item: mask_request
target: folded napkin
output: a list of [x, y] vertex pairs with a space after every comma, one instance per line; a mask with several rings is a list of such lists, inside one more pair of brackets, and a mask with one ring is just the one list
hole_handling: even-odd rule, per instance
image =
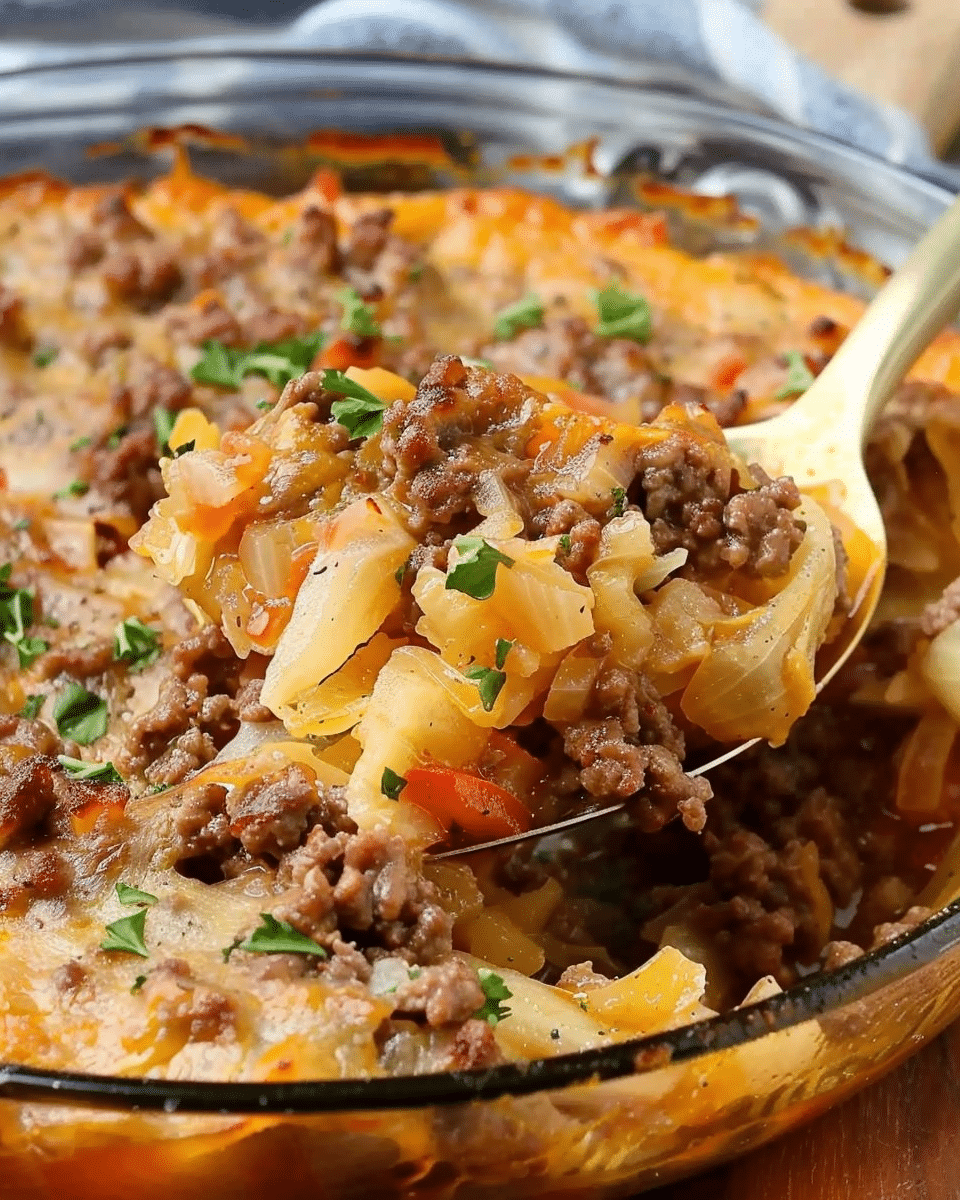
[[958, 173], [933, 161], [923, 130], [902, 110], [872, 101], [835, 80], [791, 48], [762, 22], [762, 0], [323, 0], [306, 9], [296, 0], [276, 0], [254, 5], [245, 0], [168, 0], [164, 6], [144, 0], [1, 0], [0, 72], [38, 61], [57, 61], [98, 45], [103, 52], [146, 39], [180, 43], [185, 48], [290, 46], [466, 57], [541, 66], [630, 80], [637, 75], [639, 61], [678, 68], [741, 95], [761, 109], [957, 186]]

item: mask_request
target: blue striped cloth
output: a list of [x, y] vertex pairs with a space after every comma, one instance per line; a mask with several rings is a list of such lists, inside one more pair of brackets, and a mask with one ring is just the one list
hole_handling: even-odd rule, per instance
[[640, 59], [687, 69], [713, 82], [727, 85], [775, 115], [929, 174], [938, 174], [923, 132], [904, 111], [873, 102], [841, 84], [787, 46], [761, 20], [762, 0], [323, 0], [306, 9], [296, 0], [270, 0], [256, 5], [240, 0], [170, 0], [160, 7], [145, 0], [132, 5], [121, 0], [0, 0], [0, 70], [40, 60], [57, 60], [81, 48], [141, 40], [178, 41], [193, 48], [216, 45], [290, 45], [480, 58], [523, 63], [630, 79]]

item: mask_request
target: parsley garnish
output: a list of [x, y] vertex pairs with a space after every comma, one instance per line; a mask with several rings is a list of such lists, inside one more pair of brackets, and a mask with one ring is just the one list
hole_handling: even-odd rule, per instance
[[493, 332], [496, 340], [509, 340], [522, 330], [540, 325], [544, 316], [544, 306], [540, 298], [534, 294], [529, 294], [516, 302], [504, 308], [496, 315]]
[[45, 699], [44, 694], [32, 694], [27, 696], [26, 700], [22, 708], [18, 711], [17, 716], [28, 720], [32, 720], [36, 719], [41, 709]]
[[75, 780], [94, 783], [122, 783], [123, 781], [112, 762], [102, 763], [91, 762], [62, 755], [58, 755], [57, 761], [68, 775]]
[[480, 985], [486, 998], [484, 1005], [473, 1014], [474, 1018], [485, 1019], [492, 1027], [511, 1015], [511, 1009], [504, 1006], [502, 1002], [511, 998], [513, 994], [506, 985], [503, 978], [490, 969], [480, 967], [477, 972]]
[[224, 959], [227, 960], [234, 949], [257, 953], [297, 953], [314, 955], [321, 958], [327, 958], [327, 952], [310, 938], [296, 930], [292, 925], [267, 913], [261, 913], [261, 925], [245, 940], [239, 940], [223, 950]]
[[138, 994], [147, 980], [147, 976], [145, 974], [141, 974], [136, 977], [134, 982], [130, 989], [130, 994]]
[[16, 648], [20, 667], [27, 667], [48, 649], [48, 643], [39, 637], [26, 637], [26, 630], [34, 623], [34, 593], [27, 589], [15, 589], [8, 585], [13, 566], [8, 563], [0, 567], [0, 626], [4, 639]]
[[108, 706], [106, 701], [73, 681], [67, 685], [54, 704], [53, 715], [61, 735], [72, 739], [81, 745], [88, 745], [102, 737], [106, 732], [108, 720]]
[[612, 500], [611, 513], [614, 518], [623, 516], [625, 510], [627, 499], [626, 490], [622, 487], [614, 487], [612, 490]]
[[406, 573], [410, 566], [410, 560], [409, 558], [394, 572], [394, 577], [397, 583], [402, 586]]
[[90, 446], [92, 442], [91, 436], [82, 436], [76, 440], [70, 445], [69, 450], [72, 452], [77, 452]]
[[616, 283], [612, 283], [603, 289], [592, 293], [599, 315], [598, 334], [603, 337], [614, 337], [630, 339], [642, 343], [648, 342], [652, 334], [651, 312], [648, 302], [641, 296], [620, 288]]
[[354, 288], [348, 287], [337, 292], [337, 298], [343, 307], [341, 322], [341, 329], [356, 336], [363, 337], [382, 337], [382, 329], [377, 321], [374, 310], [366, 304]]
[[140, 908], [137, 912], [122, 918], [106, 926], [107, 937], [100, 944], [100, 949], [125, 952], [149, 958], [149, 952], [144, 941], [146, 913], [146, 908]]
[[153, 408], [152, 416], [156, 439], [161, 455], [166, 456], [170, 453], [169, 440], [175, 421], [175, 414], [170, 410], [161, 406]]
[[83, 480], [73, 480], [68, 486], [53, 494], [53, 499], [63, 499], [73, 497], [79, 497], [85, 495], [89, 490], [89, 483]]
[[572, 544], [570, 534], [562, 534], [559, 539], [559, 544], [562, 551], [568, 556], [571, 552]]
[[49, 346], [39, 348], [32, 354], [32, 362], [35, 367], [40, 368], [44, 368], [51, 364], [57, 357], [59, 352], [58, 348]]
[[[106, 440], [106, 445], [108, 449], [117, 449], [121, 441], [129, 431], [129, 427], [125, 425], [121, 425], [110, 433]], [[156, 427], [156, 416], [154, 422]]]
[[29, 529], [31, 522], [29, 517], [22, 517], [15, 521], [11, 527], [12, 531], [24, 531]]
[[392, 800], [397, 800], [407, 783], [407, 780], [386, 766], [382, 775], [380, 788], [383, 795]]
[[196, 444], [195, 439], [192, 439], [176, 447], [172, 452], [172, 457], [177, 458], [186, 453], [194, 450]]
[[515, 562], [481, 537], [459, 536], [453, 542], [459, 556], [457, 563], [448, 572], [445, 583], [445, 590], [456, 590], [479, 600], [489, 599], [494, 593], [497, 565], [501, 564], [511, 569]]
[[353, 438], [367, 438], [381, 430], [383, 413], [387, 405], [366, 388], [339, 371], [329, 369], [324, 371], [322, 384], [324, 389], [348, 398], [331, 404], [331, 413], [335, 421], [344, 426]]
[[259, 343], [250, 351], [232, 349], [215, 340], [205, 341], [202, 346], [202, 356], [190, 372], [192, 378], [199, 383], [238, 390], [245, 376], [252, 374], [263, 375], [278, 389], [307, 371], [323, 344], [324, 336], [321, 331], [272, 343]]
[[788, 367], [787, 379], [782, 387], [776, 392], [775, 399], [782, 399], [802, 394], [814, 383], [814, 376], [808, 367], [804, 356], [796, 350], [787, 352], [786, 356]]
[[131, 671], [139, 671], [156, 661], [161, 652], [160, 637], [159, 633], [146, 625], [135, 616], [126, 619], [117, 626], [114, 633], [113, 655], [115, 660], [128, 663]]
[[120, 881], [115, 886], [116, 893], [120, 903], [126, 906], [152, 906], [158, 902], [158, 897]]
[[505, 664], [506, 659], [515, 644], [514, 641], [498, 638], [495, 645], [495, 663], [498, 670], [502, 670]]
[[481, 702], [484, 711], [489, 712], [493, 709], [496, 700], [506, 681], [506, 675], [503, 671], [477, 665], [469, 668], [463, 672], [465, 678], [477, 683]]

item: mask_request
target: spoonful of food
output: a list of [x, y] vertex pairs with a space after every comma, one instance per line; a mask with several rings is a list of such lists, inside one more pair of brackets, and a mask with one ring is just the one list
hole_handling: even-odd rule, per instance
[[[886, 564], [886, 536], [882, 516], [863, 466], [863, 445], [873, 421], [919, 355], [960, 309], [960, 198], [951, 205], [882, 288], [824, 370], [802, 396], [776, 418], [726, 430], [729, 447], [748, 463], [758, 463], [772, 476], [791, 475], [800, 490], [818, 500], [840, 532], [849, 558], [850, 610], [838, 637], [819, 653], [817, 687], [819, 693], [849, 657], [865, 633], [879, 600]], [[623, 801], [497, 840], [435, 854], [434, 858], [455, 857], [555, 833], [624, 809]], [[688, 772], [701, 775], [755, 743], [755, 739], [738, 745]]]

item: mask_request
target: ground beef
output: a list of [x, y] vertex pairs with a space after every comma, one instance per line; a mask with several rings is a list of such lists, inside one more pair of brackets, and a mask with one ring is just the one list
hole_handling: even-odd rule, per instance
[[463, 1023], [473, 1016], [485, 1003], [485, 995], [480, 985], [476, 971], [460, 959], [451, 958], [438, 965], [426, 967], [410, 972], [410, 978], [397, 986], [393, 999], [395, 1015], [423, 1015], [428, 1025], [435, 1027]]
[[13, 349], [26, 349], [30, 343], [30, 335], [23, 318], [22, 300], [10, 289], [0, 284], [0, 344]]
[[445, 1061], [437, 1066], [445, 1070], [472, 1070], [496, 1066], [506, 1061], [505, 1057], [498, 1044], [492, 1026], [484, 1019], [470, 1019], [465, 1022], [455, 1034], [452, 1045]]
[[144, 777], [152, 786], [169, 787], [178, 784], [215, 757], [218, 749], [211, 736], [196, 726], [188, 729], [173, 740], [162, 753], [145, 768]]
[[533, 532], [542, 536], [566, 536], [567, 541], [562, 545], [556, 560], [582, 584], [587, 584], [586, 572], [595, 559], [599, 546], [602, 530], [600, 522], [593, 517], [579, 504], [569, 499], [563, 499], [552, 505], [540, 510], [534, 517], [531, 524]]
[[933, 638], [960, 618], [960, 577], [948, 585], [939, 599], [926, 606], [920, 620], [920, 631], [929, 638]]
[[384, 208], [363, 214], [356, 219], [351, 227], [343, 254], [344, 263], [348, 266], [367, 271], [371, 270], [386, 246], [394, 216], [393, 210]]
[[165, 494], [158, 464], [158, 449], [154, 431], [145, 429], [119, 436], [114, 444], [110, 441], [84, 451], [80, 464], [80, 477], [115, 505], [124, 507], [140, 524], [145, 520], [153, 504]]
[[331, 833], [322, 825], [315, 825], [302, 848], [283, 857], [278, 874], [278, 885], [285, 888], [273, 912], [326, 947], [338, 938], [355, 943], [371, 958], [390, 952], [413, 964], [430, 965], [448, 958], [452, 948], [452, 918], [440, 905], [434, 888], [411, 863], [411, 852], [402, 839], [381, 830]]
[[260, 678], [253, 678], [242, 684], [236, 693], [235, 702], [236, 715], [241, 722], [254, 723], [264, 723], [276, 720], [273, 712], [259, 701], [264, 680]]
[[215, 340], [226, 346], [235, 348], [243, 344], [244, 335], [238, 320], [216, 294], [204, 296], [202, 302], [169, 308], [165, 323], [172, 338], [180, 342], [199, 347], [208, 340]]
[[114, 664], [113, 645], [112, 641], [98, 641], [87, 647], [78, 647], [68, 643], [49, 649], [37, 659], [34, 669], [40, 678], [47, 682], [61, 675], [66, 675], [77, 681], [100, 675]]
[[649, 520], [655, 549], [661, 554], [681, 547], [689, 551], [688, 567], [696, 573], [708, 573], [724, 567], [736, 567], [758, 576], [775, 577], [787, 571], [792, 554], [802, 539], [805, 526], [791, 515], [801, 501], [794, 483], [786, 478], [771, 480], [757, 465], [750, 468], [759, 481], [758, 489], [742, 492], [727, 468], [717, 466], [706, 447], [677, 435], [641, 450], [637, 465], [637, 478], [628, 493], [630, 501], [639, 504]]
[[183, 277], [175, 255], [171, 249], [151, 242], [133, 247], [113, 246], [105, 255], [100, 267], [105, 285], [115, 299], [144, 311], [155, 310], [169, 300], [180, 286]]
[[335, 273], [339, 269], [340, 259], [337, 243], [336, 224], [331, 214], [315, 206], [308, 206], [301, 213], [291, 232], [289, 247], [289, 258], [310, 275], [322, 276]]
[[630, 799], [630, 810], [642, 831], [655, 832], [678, 813], [689, 828], [698, 832], [706, 822], [704, 805], [712, 793], [706, 780], [687, 776], [679, 764], [684, 754], [684, 739], [654, 688], [643, 674], [606, 661], [597, 677], [583, 718], [562, 729], [564, 753], [580, 768], [580, 784], [589, 795], [602, 800]]

